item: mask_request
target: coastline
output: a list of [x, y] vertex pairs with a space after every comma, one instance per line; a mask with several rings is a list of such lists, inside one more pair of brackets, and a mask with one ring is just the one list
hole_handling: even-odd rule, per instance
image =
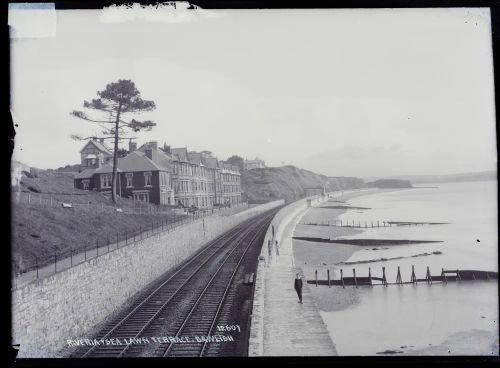
[[[365, 351], [364, 355], [409, 355], [413, 356], [458, 355], [498, 355], [498, 335], [482, 325], [491, 318], [491, 323], [496, 323], [495, 318], [481, 312], [474, 310], [478, 317], [483, 323], [465, 326], [462, 331], [455, 330], [443, 334], [436, 338], [436, 332], [431, 333], [428, 341], [419, 342], [409, 341], [402, 335], [393, 339], [389, 342], [389, 346], [379, 349], [375, 346], [370, 346], [369, 350]], [[302, 269], [305, 279], [314, 281], [316, 269], [318, 273], [318, 279], [327, 279], [327, 269], [329, 269], [331, 278], [339, 279], [340, 275], [335, 273], [334, 268], [347, 261], [355, 253], [365, 248], [355, 245], [335, 243], [331, 244], [293, 239], [293, 253], [296, 266]], [[330, 327], [329, 331], [331, 339], [337, 347], [346, 343], [339, 337], [342, 333], [338, 324], [342, 325], [344, 316], [352, 317], [359, 308], [365, 310], [370, 307], [361, 302], [365, 297], [364, 290], [351, 287], [316, 287], [310, 283], [308, 287], [326, 325]], [[365, 229], [327, 226], [310, 226], [298, 224], [295, 229], [294, 236], [330, 238], [355, 235], [363, 233]], [[301, 222], [322, 223], [326, 221], [333, 221], [348, 210], [340, 208], [326, 209], [312, 207], [303, 217]], [[361, 193], [353, 193], [343, 196], [342, 200], [349, 202], [350, 198], [396, 190], [379, 190]], [[358, 355], [355, 351], [346, 349], [339, 352], [339, 354]], [[350, 271], [351, 265], [345, 263], [344, 274]], [[359, 328], [354, 332], [357, 334], [365, 332], [364, 328]], [[330, 202], [329, 205], [340, 207], [338, 202]], [[398, 295], [394, 295], [393, 302], [398, 302]], [[332, 320], [333, 315], [342, 316]], [[432, 318], [447, 318], [436, 315]], [[423, 294], [423, 288], [418, 290]], [[360, 200], [359, 204], [364, 205]], [[340, 312], [339, 314], [330, 312]]]
[[[355, 245], [345, 244], [336, 244], [334, 245], [293, 239], [293, 254], [295, 266], [302, 268], [304, 278], [310, 280], [315, 278], [315, 271], [318, 270], [318, 279], [325, 279], [329, 268], [331, 277], [339, 278], [333, 269], [334, 265], [346, 261], [356, 252], [363, 248]], [[324, 204], [320, 207], [312, 207], [304, 215], [295, 228], [293, 236], [312, 237], [322, 237], [326, 238], [359, 234], [364, 231], [360, 229], [345, 227], [326, 227], [301, 225], [305, 222], [322, 222], [326, 217], [332, 221], [349, 210], [342, 208], [324, 208], [328, 204]], [[342, 310], [357, 304], [360, 300], [358, 290], [354, 288], [322, 288], [311, 286], [309, 287], [320, 312], [330, 312]], [[352, 198], [378, 193], [402, 189], [374, 189], [370, 191], [358, 192], [345, 194], [341, 197], [344, 202]], [[339, 202], [329, 202], [331, 207], [338, 207]]]

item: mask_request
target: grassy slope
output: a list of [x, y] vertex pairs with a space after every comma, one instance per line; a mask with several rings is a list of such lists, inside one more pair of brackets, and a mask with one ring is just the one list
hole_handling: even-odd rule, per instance
[[334, 178], [314, 173], [310, 171], [297, 168], [293, 166], [283, 166], [277, 167], [250, 170], [242, 172], [242, 188], [250, 201], [265, 201], [273, 200], [277, 198], [284, 198], [287, 202], [296, 200], [305, 197], [305, 188], [320, 188], [325, 187], [327, 191], [357, 188], [365, 187], [363, 180], [357, 178], [341, 177]]
[[[173, 216], [162, 214], [124, 214], [112, 210], [113, 204], [109, 198], [99, 193], [81, 191], [73, 188], [73, 175], [54, 171], [39, 171], [36, 178], [22, 175], [20, 189], [25, 199], [28, 192], [32, 194], [33, 204], [13, 201], [12, 216], [12, 232], [14, 266], [15, 270], [28, 269], [32, 268], [34, 264], [34, 257], [37, 256], [40, 264], [51, 262], [53, 258], [54, 248], [60, 253], [69, 254], [70, 247], [75, 251], [84, 249], [85, 245], [95, 246], [97, 240], [101, 245], [106, 242], [108, 236], [112, 239], [116, 239], [116, 232], [130, 231], [147, 228], [151, 229], [151, 224], [162, 221]], [[104, 205], [104, 212], [100, 206], [66, 208], [37, 204], [36, 200], [40, 194], [45, 198], [51, 198], [55, 201], [71, 203], [85, 203], [100, 204]], [[119, 208], [131, 208], [137, 205], [134, 201], [126, 199], [119, 199]]]

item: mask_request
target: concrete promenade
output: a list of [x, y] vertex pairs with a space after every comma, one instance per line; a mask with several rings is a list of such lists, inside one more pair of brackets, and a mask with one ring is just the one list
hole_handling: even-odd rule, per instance
[[[249, 356], [326, 356], [337, 355], [336, 350], [317, 308], [305, 279], [303, 279], [303, 304], [298, 303], [298, 298], [294, 288], [294, 279], [297, 272], [302, 274], [301, 269], [295, 267], [293, 255], [292, 238], [295, 227], [307, 210], [305, 206], [290, 215], [288, 218], [282, 219], [275, 236], [279, 243], [278, 252], [273, 248], [272, 256], [259, 264], [260, 268], [256, 285], [256, 293], [257, 299], [254, 303], [255, 328], [250, 339]], [[267, 253], [267, 239], [263, 247]]]

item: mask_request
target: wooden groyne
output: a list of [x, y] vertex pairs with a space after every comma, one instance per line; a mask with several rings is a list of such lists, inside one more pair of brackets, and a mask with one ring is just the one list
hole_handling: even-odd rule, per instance
[[308, 237], [294, 236], [293, 239], [311, 242], [322, 243], [351, 244], [350, 245], [364, 246], [364, 247], [368, 246], [391, 245], [407, 245], [412, 244], [435, 243], [440, 243], [444, 241], [432, 240], [421, 240], [399, 239], [372, 239], [368, 238], [364, 239], [334, 239], [314, 237]]
[[302, 225], [319, 226], [343, 227], [358, 228], [378, 228], [382, 227], [403, 226], [416, 226], [433, 225], [437, 225], [450, 224], [445, 222], [423, 222], [383, 221], [371, 221], [349, 220], [333, 220], [335, 221], [317, 222], [305, 222], [301, 223]]
[[386, 273], [385, 267], [382, 267], [382, 274], [379, 276], [373, 276], [369, 267], [367, 276], [362, 276], [356, 275], [356, 269], [352, 268], [352, 276], [344, 276], [343, 268], [340, 271], [340, 279], [330, 279], [330, 269], [327, 270], [327, 280], [318, 280], [318, 270], [315, 271], [315, 280], [307, 280], [308, 284], [322, 285], [327, 286], [356, 286], [380, 286], [397, 285], [425, 283], [428, 284], [466, 281], [485, 280], [498, 280], [498, 273], [492, 271], [470, 270], [446, 270], [442, 269], [440, 275], [432, 275], [429, 267], [427, 266], [425, 278], [417, 278], [415, 272], [414, 266], [412, 266], [410, 281], [403, 281], [399, 265], [398, 267], [395, 282], [388, 281]]

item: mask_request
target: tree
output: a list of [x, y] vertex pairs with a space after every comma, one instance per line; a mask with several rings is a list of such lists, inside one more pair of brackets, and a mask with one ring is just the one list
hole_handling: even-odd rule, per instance
[[233, 155], [227, 159], [226, 162], [228, 162], [230, 164], [238, 167], [240, 172], [244, 170], [244, 162], [243, 158], [237, 155]]
[[119, 148], [118, 151], [117, 156], [118, 154], [118, 158], [122, 158], [126, 156], [127, 156], [128, 152], [129, 154], [128, 150], [121, 148]]
[[[150, 120], [140, 121], [133, 119], [125, 122], [124, 115], [128, 113], [139, 113], [152, 110], [156, 108], [154, 101], [142, 100], [140, 93], [131, 80], [117, 80], [119, 81], [108, 84], [104, 90], [97, 92], [98, 98], [88, 101], [84, 101], [83, 107], [89, 109], [94, 110], [100, 113], [100, 117], [92, 118], [88, 116], [83, 112], [75, 110], [71, 112], [71, 115], [84, 120], [98, 124], [102, 129], [103, 139], [109, 139], [114, 141], [113, 154], [112, 187], [112, 200], [116, 204], [117, 160], [119, 152], [118, 145], [121, 139], [125, 138], [127, 133], [126, 129], [135, 132], [151, 130], [156, 124]], [[73, 135], [73, 139], [84, 139], [77, 135]]]

